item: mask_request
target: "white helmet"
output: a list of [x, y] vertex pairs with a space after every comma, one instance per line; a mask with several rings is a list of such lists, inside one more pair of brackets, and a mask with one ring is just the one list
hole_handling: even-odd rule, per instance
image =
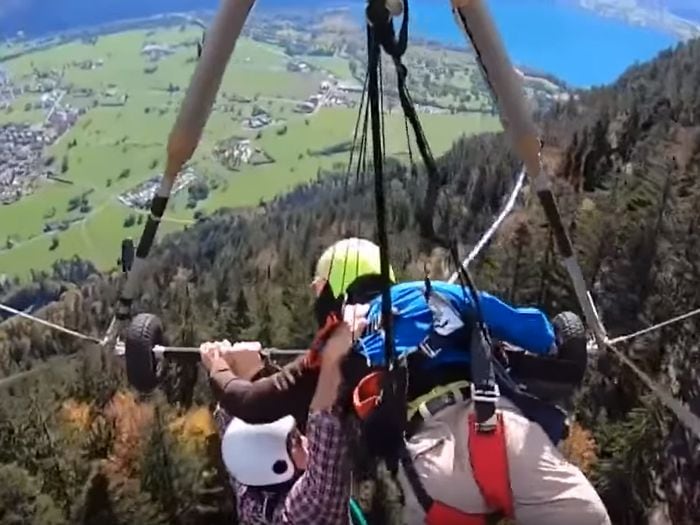
[[270, 486], [286, 482], [294, 478], [296, 468], [288, 452], [288, 436], [294, 428], [296, 423], [294, 417], [289, 415], [271, 423], [265, 424], [249, 424], [235, 417], [226, 429], [222, 441], [222, 455], [225, 466], [233, 478], [243, 485], [257, 487]]

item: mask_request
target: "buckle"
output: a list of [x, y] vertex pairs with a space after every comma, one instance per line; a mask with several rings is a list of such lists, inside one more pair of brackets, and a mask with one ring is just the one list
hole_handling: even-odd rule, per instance
[[500, 390], [498, 384], [489, 385], [486, 388], [482, 387], [478, 387], [473, 383], [470, 384], [471, 390], [471, 398], [474, 402], [489, 403], [495, 405], [500, 397]]
[[467, 388], [454, 388], [445, 392], [439, 396], [421, 403], [418, 407], [417, 414], [419, 414], [426, 420], [432, 417], [437, 413], [450, 406], [455, 405], [467, 399], [463, 391]]
[[437, 350], [433, 349], [431, 345], [429, 344], [427, 339], [418, 345], [418, 349], [426, 356], [431, 359], [437, 356], [442, 350], [441, 348]]
[[496, 404], [500, 396], [500, 390], [497, 384], [476, 387], [472, 382], [471, 387], [471, 393], [476, 419], [475, 425], [477, 432], [484, 433], [492, 433], [497, 427], [498, 421]]
[[455, 397], [451, 390], [437, 397], [426, 401], [420, 404], [416, 412], [420, 414], [423, 420], [427, 420], [434, 416], [438, 412], [442, 409], [455, 403]]

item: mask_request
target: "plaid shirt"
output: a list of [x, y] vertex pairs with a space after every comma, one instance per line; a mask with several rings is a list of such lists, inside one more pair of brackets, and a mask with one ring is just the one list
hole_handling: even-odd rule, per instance
[[[287, 494], [281, 494], [253, 487], [244, 486], [231, 478], [237, 497], [237, 507], [239, 523], [246, 525], [350, 525], [349, 503], [351, 488], [350, 462], [344, 428], [340, 420], [332, 413], [328, 411], [310, 413], [307, 425], [307, 433], [309, 448], [307, 469], [295, 483]], [[220, 407], [215, 414], [218, 427], [222, 436], [231, 418]]]

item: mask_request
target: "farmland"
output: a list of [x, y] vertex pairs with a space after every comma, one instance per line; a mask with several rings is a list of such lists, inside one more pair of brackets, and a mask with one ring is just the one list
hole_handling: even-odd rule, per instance
[[[0, 126], [47, 126], [48, 118], [63, 114], [78, 115], [76, 120], [45, 148], [34, 179], [26, 183], [14, 176], [13, 201], [0, 206], [0, 274], [27, 278], [31, 269], [46, 270], [56, 260], [79, 255], [104, 270], [115, 266], [120, 240], [126, 236], [138, 239], [146, 210], [131, 205], [125, 196], [149, 187], [143, 183], [160, 174], [164, 166], [166, 142], [196, 63], [196, 44], [201, 35], [197, 28], [176, 26], [135, 30], [70, 42], [4, 62], [4, 91]], [[352, 138], [359, 100], [356, 56], [347, 52], [290, 56], [277, 35], [265, 42], [254, 33], [240, 40], [223, 81], [222, 88], [199, 147], [188, 167], [193, 179], [171, 200], [160, 235], [182, 228], [218, 208], [255, 206], [348, 161], [348, 152], [312, 154], [347, 142]], [[469, 98], [475, 107], [448, 110], [440, 105], [422, 110], [422, 121], [436, 155], [446, 151], [459, 135], [498, 130], [501, 125], [477, 92]], [[454, 53], [427, 47], [418, 49], [415, 56], [424, 67], [435, 67], [435, 73], [418, 73], [416, 92], [445, 80], [445, 59], [455, 60]], [[386, 117], [388, 153], [401, 157], [406, 152], [404, 122], [399, 110], [389, 104]], [[465, 67], [451, 76], [466, 91], [476, 89], [469, 85], [473, 67], [464, 52]], [[220, 152], [228, 143], [239, 143], [235, 150]], [[439, 96], [451, 99], [454, 89]], [[332, 35], [323, 34], [324, 42], [332, 41]]]

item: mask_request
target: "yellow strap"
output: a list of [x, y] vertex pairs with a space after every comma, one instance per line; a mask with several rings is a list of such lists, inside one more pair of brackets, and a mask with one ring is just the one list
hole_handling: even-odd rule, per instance
[[438, 386], [429, 392], [412, 401], [408, 405], [407, 420], [410, 420], [422, 405], [451, 391], [457, 391], [470, 385], [469, 381], [463, 380]]

